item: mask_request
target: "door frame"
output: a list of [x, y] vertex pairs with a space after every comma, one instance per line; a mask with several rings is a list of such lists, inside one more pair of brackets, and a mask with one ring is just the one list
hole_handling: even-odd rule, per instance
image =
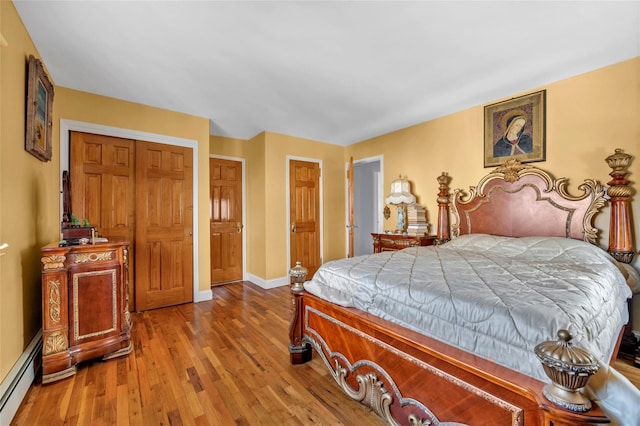
[[[213, 154], [209, 154], [209, 158], [213, 158], [234, 161], [241, 163], [242, 193], [242, 224], [243, 228], [242, 237], [242, 274], [243, 280], [248, 280], [246, 267], [247, 263], [246, 252], [246, 236], [247, 232], [246, 203], [246, 160], [242, 158], [227, 156]], [[209, 173], [209, 183], [211, 178]], [[208, 202], [211, 202], [210, 197]]]
[[[85, 122], [64, 119], [60, 119], [60, 185], [62, 185], [62, 174], [64, 170], [69, 170], [69, 151], [70, 145], [69, 132], [74, 131], [144, 141], [191, 148], [193, 155], [193, 192], [192, 196], [194, 205], [192, 218], [193, 238], [193, 303], [212, 299], [211, 290], [199, 291], [199, 237], [198, 212], [200, 204], [198, 196], [198, 141], [196, 140], [152, 133]], [[60, 218], [62, 222], [62, 188], [61, 186]]]
[[[367, 157], [353, 161], [354, 168], [359, 165], [375, 162], [379, 162], [380, 166], [380, 172], [378, 173], [377, 192], [378, 195], [377, 206], [378, 204], [377, 213], [379, 228], [375, 231], [379, 233], [383, 231], [384, 217], [383, 218], [384, 202], [384, 155], [379, 155], [377, 156]], [[345, 223], [349, 223], [349, 212], [348, 191], [349, 185], [347, 173], [349, 166], [348, 160], [345, 164]], [[345, 232], [345, 245], [346, 249], [345, 253], [345, 257], [348, 256], [349, 232], [348, 227]], [[354, 216], [354, 222], [358, 223], [357, 212]]]
[[323, 265], [324, 251], [324, 240], [323, 231], [324, 227], [323, 188], [323, 174], [322, 159], [317, 159], [297, 156], [287, 155], [286, 158], [286, 182], [285, 186], [286, 190], [286, 199], [286, 241], [287, 245], [286, 249], [287, 253], [287, 263], [286, 270], [288, 271], [291, 266], [291, 238], [290, 231], [291, 227], [290, 206], [290, 164], [291, 160], [309, 162], [318, 164], [320, 169], [319, 186], [319, 218], [320, 222], [319, 226], [320, 238], [319, 248], [320, 258], [320, 265]]

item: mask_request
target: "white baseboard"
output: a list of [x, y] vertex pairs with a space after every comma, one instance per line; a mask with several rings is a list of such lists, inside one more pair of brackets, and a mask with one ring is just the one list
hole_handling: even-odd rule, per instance
[[39, 358], [42, 348], [42, 330], [39, 330], [29, 344], [12, 369], [0, 384], [0, 426], [8, 426], [11, 422], [21, 404], [36, 376], [36, 373], [40, 363]]
[[269, 280], [265, 280], [261, 278], [254, 275], [247, 273], [247, 280], [259, 286], [264, 289], [270, 289], [290, 284], [289, 283], [289, 277], [283, 277]]
[[211, 300], [213, 299], [213, 295], [211, 290], [207, 290], [203, 291], [199, 290], [194, 296], [194, 303]]

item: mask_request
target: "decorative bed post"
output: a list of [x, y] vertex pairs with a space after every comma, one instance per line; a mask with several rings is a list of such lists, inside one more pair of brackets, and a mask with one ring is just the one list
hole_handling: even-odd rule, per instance
[[312, 354], [310, 345], [302, 343], [303, 327], [302, 296], [304, 289], [303, 284], [307, 276], [308, 270], [302, 266], [300, 261], [296, 261], [296, 266], [289, 270], [289, 275], [293, 281], [290, 287], [292, 295], [291, 294], [292, 311], [289, 332], [290, 342], [289, 347], [290, 357], [290, 361], [292, 365], [305, 363], [311, 359]]
[[606, 161], [612, 169], [610, 175], [613, 179], [608, 184], [607, 194], [610, 198], [611, 206], [611, 213], [608, 252], [617, 260], [624, 263], [631, 263], [634, 257], [633, 240], [630, 215], [630, 200], [632, 193], [632, 189], [629, 185], [630, 181], [626, 179], [631, 158], [631, 156], [622, 152], [622, 149], [616, 149], [614, 154], [607, 157]]
[[450, 240], [449, 208], [449, 186], [450, 178], [444, 171], [437, 179], [439, 186], [439, 190], [437, 199], [438, 207], [438, 223], [436, 243], [439, 244], [444, 243]]
[[545, 373], [552, 382], [544, 386], [543, 394], [548, 400], [565, 409], [575, 412], [586, 412], [592, 408], [592, 403], [580, 390], [586, 386], [591, 376], [597, 372], [600, 367], [598, 361], [585, 349], [573, 345], [571, 341], [572, 337], [568, 330], [562, 329], [557, 332], [558, 341], [548, 341], [539, 344], [533, 349], [543, 366]]
[[[624, 263], [631, 263], [635, 254], [633, 242], [633, 234], [631, 225], [630, 204], [632, 189], [629, 185], [630, 181], [626, 178], [628, 174], [628, 168], [632, 157], [628, 154], [623, 153], [622, 149], [616, 149], [614, 154], [610, 155], [605, 160], [612, 169], [610, 175], [613, 179], [608, 184], [607, 194], [610, 198], [611, 206], [609, 240], [608, 252], [617, 260]], [[632, 332], [633, 306], [631, 298], [628, 305], [630, 320], [625, 329], [620, 347], [621, 351], [635, 354], [634, 365], [640, 368], [640, 347], [637, 340]]]

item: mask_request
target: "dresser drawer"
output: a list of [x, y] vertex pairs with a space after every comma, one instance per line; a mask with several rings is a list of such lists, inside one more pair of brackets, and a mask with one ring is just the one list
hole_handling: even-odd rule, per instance
[[413, 236], [397, 234], [376, 233], [372, 233], [374, 253], [379, 253], [383, 251], [392, 251], [404, 249], [409, 247], [434, 245], [436, 237], [427, 235], [423, 236]]

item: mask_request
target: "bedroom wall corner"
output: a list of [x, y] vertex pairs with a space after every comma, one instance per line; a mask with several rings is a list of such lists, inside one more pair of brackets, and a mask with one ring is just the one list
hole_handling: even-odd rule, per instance
[[323, 260], [340, 258], [344, 252], [344, 243], [340, 244], [338, 236], [344, 229], [343, 211], [344, 207], [344, 182], [340, 180], [343, 175], [342, 165], [344, 148], [340, 146], [271, 132], [263, 132], [247, 140], [210, 135], [210, 151], [213, 154], [246, 159], [247, 201], [247, 223], [245, 228], [247, 233], [247, 278], [264, 288], [270, 288], [288, 283], [287, 249], [286, 198], [287, 167], [286, 160], [288, 156], [321, 160], [323, 166], [324, 204], [324, 243]]
[[265, 239], [265, 210], [266, 190], [264, 182], [265, 168], [265, 133], [261, 132], [250, 139], [242, 139], [213, 135], [209, 136], [210, 154], [245, 159], [246, 175], [246, 222], [244, 226], [247, 247], [245, 263], [246, 279], [259, 285], [263, 282], [266, 276], [266, 262], [264, 253], [267, 249]]
[[266, 258], [265, 254], [267, 249], [265, 224], [267, 188], [265, 184], [265, 149], [266, 141], [264, 132], [262, 132], [247, 141], [246, 148], [246, 160], [247, 220], [246, 229], [247, 253], [247, 274], [266, 279]]
[[288, 278], [288, 225], [286, 221], [288, 214], [286, 210], [287, 202], [286, 198], [288, 177], [286, 175], [288, 156], [321, 161], [323, 222], [322, 229], [323, 238], [321, 255], [324, 262], [343, 257], [345, 251], [343, 234], [345, 229], [344, 206], [344, 147], [327, 143], [267, 131], [267, 140], [265, 158], [266, 163], [265, 176], [269, 192], [266, 225], [268, 244], [267, 280]]

